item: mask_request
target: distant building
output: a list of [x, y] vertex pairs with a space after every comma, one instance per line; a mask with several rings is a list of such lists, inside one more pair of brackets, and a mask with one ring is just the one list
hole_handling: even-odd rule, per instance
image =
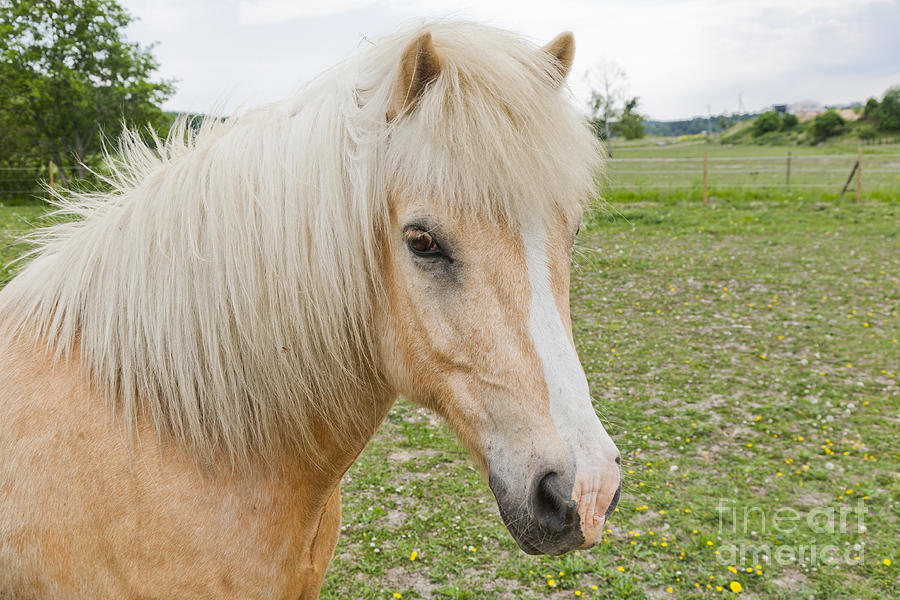
[[788, 105], [786, 104], [775, 104], [772, 106], [772, 110], [782, 115], [784, 115], [788, 110]]
[[819, 102], [810, 100], [789, 104], [787, 112], [799, 116], [803, 114], [810, 113], [816, 114], [825, 110], [824, 106]]

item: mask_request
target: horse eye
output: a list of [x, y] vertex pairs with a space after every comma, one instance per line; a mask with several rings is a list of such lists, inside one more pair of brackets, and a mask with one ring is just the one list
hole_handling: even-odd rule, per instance
[[413, 230], [406, 233], [407, 243], [412, 252], [418, 255], [433, 255], [440, 254], [441, 250], [431, 235], [427, 232], [419, 230]]

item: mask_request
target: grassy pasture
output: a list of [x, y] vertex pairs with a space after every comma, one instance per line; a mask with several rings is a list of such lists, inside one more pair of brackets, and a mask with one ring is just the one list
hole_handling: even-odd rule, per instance
[[[572, 307], [575, 338], [598, 410], [623, 454], [623, 495], [602, 545], [561, 557], [529, 557], [520, 552], [503, 527], [491, 494], [445, 426], [430, 414], [401, 400], [345, 480], [343, 529], [323, 593], [323, 598], [900, 598], [900, 450], [897, 445], [900, 422], [900, 316], [900, 204], [893, 202], [833, 202], [753, 193], [703, 204], [668, 195], [647, 200], [631, 195], [590, 216], [578, 239], [572, 278]], [[10, 241], [39, 220], [43, 207], [0, 207], [0, 259], [4, 264], [21, 249]]]
[[[825, 146], [771, 146], [747, 144], [730, 146], [717, 143], [707, 143], [702, 139], [690, 139], [676, 144], [657, 138], [628, 142], [614, 141], [612, 149], [613, 157], [608, 170], [608, 187], [620, 193], [642, 195], [647, 193], [701, 198], [703, 154], [708, 153], [708, 184], [711, 195], [727, 197], [740, 196], [755, 192], [764, 196], [775, 194], [800, 198], [825, 197], [832, 199], [838, 196], [848, 178], [856, 160], [858, 147], [847, 143], [837, 143]], [[896, 197], [900, 192], [900, 143], [863, 146], [863, 192], [867, 197], [877, 199]], [[791, 153], [790, 186], [787, 175], [787, 154]], [[847, 196], [852, 198], [856, 189], [855, 179]]]
[[[896, 446], [900, 400], [896, 379], [900, 361], [900, 227], [900, 204], [737, 202], [727, 204], [651, 203], [618, 205], [594, 216], [579, 238], [571, 284], [575, 337], [599, 411], [624, 455], [624, 493], [603, 545], [559, 558], [531, 558], [519, 552], [503, 528], [491, 495], [445, 427], [423, 411], [401, 401], [346, 479], [344, 528], [324, 592], [325, 598], [428, 598], [895, 598], [900, 596], [897, 544], [900, 513], [900, 452]], [[846, 524], [819, 525], [830, 509], [844, 509]]]

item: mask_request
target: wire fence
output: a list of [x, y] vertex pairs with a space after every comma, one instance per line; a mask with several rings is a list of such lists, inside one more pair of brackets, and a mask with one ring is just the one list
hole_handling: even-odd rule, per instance
[[739, 188], [823, 189], [839, 193], [845, 190], [849, 193], [896, 190], [900, 195], [900, 154], [861, 154], [794, 155], [790, 153], [779, 156], [622, 157], [611, 158], [608, 162], [607, 190], [697, 189], [701, 190]]
[[[695, 189], [700, 190], [746, 188], [817, 189], [839, 192], [845, 189], [850, 193], [875, 191], [897, 191], [900, 195], [900, 154], [852, 154], [794, 155], [791, 153], [781, 156], [620, 157], [608, 159], [607, 190]], [[60, 171], [74, 177], [77, 170], [73, 167], [61, 168], [51, 162], [38, 167], [0, 167], [0, 198], [44, 198], [48, 196], [45, 185], [60, 186]]]
[[0, 166], [0, 200], [12, 198], [31, 200], [36, 199], [48, 199], [47, 187], [60, 187], [65, 175], [70, 183], [77, 188], [93, 182], [94, 177], [89, 170], [90, 180], [84, 180], [78, 179], [79, 171], [77, 167], [61, 167], [51, 162], [47, 162], [39, 166]]

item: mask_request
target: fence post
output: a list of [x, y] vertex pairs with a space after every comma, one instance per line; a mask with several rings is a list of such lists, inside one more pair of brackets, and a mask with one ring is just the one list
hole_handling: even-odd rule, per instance
[[703, 165], [703, 202], [706, 203], [708, 202], [708, 191], [707, 187], [708, 171], [708, 152], [704, 152]]
[[857, 173], [857, 182], [856, 201], [858, 204], [861, 200], [861, 189], [862, 167], [862, 149], [860, 145], [858, 148]]
[[787, 188], [790, 189], [791, 165], [792, 153], [793, 152], [789, 151], [787, 157], [786, 183]]

